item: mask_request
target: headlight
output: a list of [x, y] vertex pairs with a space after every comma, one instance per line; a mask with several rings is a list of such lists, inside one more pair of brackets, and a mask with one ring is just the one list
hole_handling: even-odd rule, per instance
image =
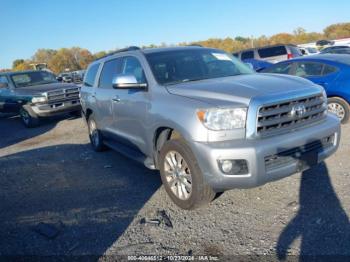
[[41, 97], [33, 97], [32, 99], [32, 103], [42, 103], [47, 101], [47, 98], [43, 96]]
[[229, 130], [241, 128], [245, 128], [246, 118], [247, 112], [247, 108], [230, 108], [228, 109], [216, 109], [198, 110], [197, 115], [199, 119], [204, 125], [208, 129], [216, 131], [223, 130]]

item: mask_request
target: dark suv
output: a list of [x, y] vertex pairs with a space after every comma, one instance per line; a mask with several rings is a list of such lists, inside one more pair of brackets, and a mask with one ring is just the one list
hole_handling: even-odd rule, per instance
[[8, 72], [0, 74], [0, 113], [15, 113], [19, 112], [22, 120], [26, 127], [33, 127], [38, 125], [40, 117], [46, 117], [71, 112], [79, 114], [81, 110], [79, 96], [79, 87], [69, 84], [59, 83], [51, 72], [43, 71], [21, 71], [19, 72]]

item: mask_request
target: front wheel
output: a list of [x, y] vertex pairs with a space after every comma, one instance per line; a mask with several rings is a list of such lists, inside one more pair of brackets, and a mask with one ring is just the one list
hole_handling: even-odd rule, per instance
[[31, 115], [26, 109], [22, 107], [20, 110], [20, 117], [22, 121], [22, 123], [26, 126], [24, 127], [30, 128], [35, 127], [39, 125], [39, 121], [38, 117]]
[[195, 158], [189, 147], [183, 139], [176, 139], [174, 140], [170, 140], [165, 143], [160, 152], [160, 171], [162, 182], [166, 191], [175, 204], [184, 209], [194, 209], [211, 202], [214, 198], [216, 194], [210, 186], [205, 183], [203, 176], [196, 159]]
[[340, 120], [342, 124], [348, 123], [350, 115], [350, 111], [349, 104], [344, 100], [340, 98], [336, 97], [333, 97], [328, 99], [328, 111], [336, 115]]

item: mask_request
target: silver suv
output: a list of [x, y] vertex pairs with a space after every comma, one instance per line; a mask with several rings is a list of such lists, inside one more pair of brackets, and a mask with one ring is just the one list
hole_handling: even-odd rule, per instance
[[239, 52], [232, 54], [243, 61], [251, 59], [263, 60], [268, 62], [275, 63], [289, 59], [297, 57], [302, 56], [302, 53], [298, 47], [294, 45], [275, 45], [271, 46], [268, 46], [250, 49], [243, 50]]
[[327, 99], [323, 88], [305, 79], [285, 75], [257, 74], [235, 58], [221, 50], [198, 47], [182, 47], [155, 49], [140, 49], [133, 47], [102, 58], [94, 62], [89, 67], [81, 91], [81, 101], [85, 118], [87, 122], [92, 146], [96, 151], [101, 151], [107, 146], [139, 161], [149, 168], [159, 169], [164, 187], [171, 198], [181, 208], [192, 209], [209, 202], [215, 197], [216, 193], [235, 188], [244, 188], [255, 187], [290, 175], [315, 165], [336, 151], [340, 136], [340, 124], [337, 117], [327, 114]]

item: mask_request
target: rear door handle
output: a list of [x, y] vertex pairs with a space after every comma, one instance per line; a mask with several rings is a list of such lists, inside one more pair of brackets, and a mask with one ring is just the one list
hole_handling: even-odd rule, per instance
[[120, 97], [116, 95], [116, 97], [115, 95], [113, 99], [112, 97], [112, 101], [115, 102], [119, 102], [122, 100], [119, 98]]
[[92, 98], [96, 98], [96, 94], [94, 92], [91, 96]]

